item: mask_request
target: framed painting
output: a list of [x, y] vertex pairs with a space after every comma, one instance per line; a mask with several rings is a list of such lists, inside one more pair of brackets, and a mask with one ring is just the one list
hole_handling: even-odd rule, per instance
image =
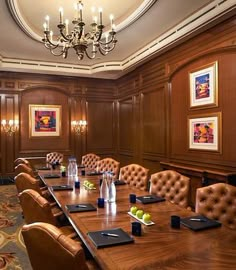
[[29, 131], [30, 137], [55, 136], [60, 136], [61, 122], [61, 106], [59, 105], [38, 105], [32, 104], [34, 105], [29, 105]]
[[189, 116], [188, 119], [188, 129], [189, 145], [189, 149], [201, 150], [214, 151], [221, 152], [221, 137], [222, 139], [221, 132], [221, 114], [219, 111], [218, 113], [214, 113], [206, 115], [199, 115]]
[[210, 64], [200, 68], [201, 69], [194, 70], [189, 73], [190, 89], [190, 107], [191, 109], [198, 108], [217, 107], [218, 105], [218, 62], [214, 62]]

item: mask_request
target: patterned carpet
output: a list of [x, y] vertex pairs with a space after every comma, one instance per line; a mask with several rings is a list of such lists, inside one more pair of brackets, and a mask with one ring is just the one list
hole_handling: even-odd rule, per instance
[[15, 185], [4, 185], [0, 187], [0, 270], [32, 270], [27, 254], [27, 253], [21, 234], [21, 229], [24, 223], [21, 213], [21, 208], [18, 201], [17, 192]]

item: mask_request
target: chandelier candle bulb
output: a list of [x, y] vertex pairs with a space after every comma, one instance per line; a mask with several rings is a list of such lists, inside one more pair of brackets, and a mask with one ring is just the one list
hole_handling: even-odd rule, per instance
[[102, 8], [99, 8], [99, 13], [100, 25], [102, 25]]
[[111, 29], [113, 29], [113, 22], [114, 16], [112, 14], [110, 15]]
[[68, 27], [69, 23], [69, 20], [67, 19], [65, 20], [66, 32], [66, 37], [69, 33], [69, 29]]
[[60, 23], [61, 24], [63, 24], [63, 9], [61, 6], [59, 9]]
[[46, 31], [49, 31], [49, 18], [48, 14], [45, 18], [46, 22]]
[[80, 17], [79, 18], [82, 23], [82, 13], [83, 5], [80, 1], [79, 4], [79, 13]]

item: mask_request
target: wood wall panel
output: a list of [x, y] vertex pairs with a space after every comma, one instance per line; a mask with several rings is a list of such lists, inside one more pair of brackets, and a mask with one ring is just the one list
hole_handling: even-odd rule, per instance
[[143, 154], [158, 155], [165, 155], [166, 147], [166, 140], [167, 120], [165, 112], [165, 108], [166, 104], [165, 99], [165, 88], [160, 88], [153, 91], [143, 93], [142, 104], [142, 121], [143, 125], [142, 129], [143, 133]]
[[114, 155], [114, 147], [116, 142], [114, 140], [115, 136], [114, 131], [114, 102], [96, 101], [87, 101], [87, 119], [88, 123], [87, 132], [87, 146], [86, 148], [87, 152], [93, 152], [99, 154], [105, 154]]

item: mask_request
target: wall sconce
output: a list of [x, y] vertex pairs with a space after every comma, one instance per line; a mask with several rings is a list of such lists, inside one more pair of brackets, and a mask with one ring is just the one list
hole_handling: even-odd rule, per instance
[[77, 135], [81, 135], [85, 130], [86, 129], [87, 121], [85, 120], [81, 120], [77, 121], [72, 121], [71, 123], [74, 130]]
[[5, 120], [5, 119], [1, 121], [2, 130], [8, 134], [6, 135], [12, 136], [12, 134], [16, 132], [18, 130], [19, 126], [19, 121], [17, 120]]

